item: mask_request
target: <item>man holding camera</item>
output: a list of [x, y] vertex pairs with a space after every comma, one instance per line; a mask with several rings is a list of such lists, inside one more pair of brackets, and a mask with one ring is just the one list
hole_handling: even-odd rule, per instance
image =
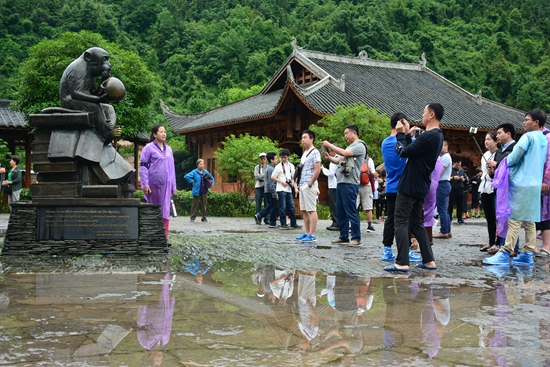
[[[293, 179], [295, 168], [293, 164], [289, 161], [290, 151], [285, 148], [280, 151], [281, 162], [276, 166], [271, 177], [275, 181], [277, 182], [276, 190], [279, 202], [281, 229], [302, 228], [296, 222], [295, 209], [293, 199], [293, 195], [295, 188], [295, 183]], [[290, 226], [288, 226], [286, 221], [287, 207], [290, 220]]]
[[[358, 138], [358, 127], [355, 125], [347, 125], [344, 131], [344, 137], [349, 146], [345, 149], [340, 148], [327, 141], [322, 142], [323, 147], [327, 148], [340, 156], [337, 158], [331, 156], [325, 151], [322, 156], [332, 163], [340, 164], [336, 175], [337, 179], [337, 186], [336, 190], [337, 198], [337, 214], [340, 231], [340, 235], [338, 239], [332, 241], [333, 244], [346, 244], [350, 247], [358, 247], [361, 243], [360, 219], [356, 206], [356, 202], [360, 183], [359, 176], [363, 162], [367, 153], [367, 148], [365, 143]], [[350, 222], [351, 224], [351, 242], [349, 242], [349, 238]]]
[[429, 191], [431, 183], [431, 174], [434, 169], [443, 144], [443, 136], [439, 125], [444, 113], [443, 105], [436, 103], [430, 103], [425, 108], [422, 117], [422, 122], [426, 129], [425, 133], [421, 134], [413, 142], [412, 138], [417, 127], [410, 128], [408, 121], [403, 118], [396, 123], [397, 139], [395, 150], [401, 158], [407, 158], [407, 162], [397, 188], [398, 192], [395, 205], [394, 222], [395, 238], [398, 251], [395, 264], [385, 267], [386, 271], [409, 272], [409, 229], [418, 241], [422, 257], [422, 263], [416, 267], [427, 270], [436, 270], [437, 268], [426, 230], [423, 223], [423, 210], [424, 200]]

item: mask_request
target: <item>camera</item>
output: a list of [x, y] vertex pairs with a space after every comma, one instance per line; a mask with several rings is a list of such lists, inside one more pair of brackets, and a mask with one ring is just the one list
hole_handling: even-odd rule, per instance
[[292, 180], [288, 179], [287, 178], [286, 182], [291, 189], [293, 192], [294, 190], [294, 186], [292, 182]]

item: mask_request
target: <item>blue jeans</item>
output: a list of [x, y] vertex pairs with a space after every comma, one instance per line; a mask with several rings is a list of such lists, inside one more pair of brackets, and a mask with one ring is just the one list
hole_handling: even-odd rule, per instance
[[356, 204], [359, 187], [360, 186], [346, 183], [338, 183], [336, 188], [337, 216], [340, 229], [340, 234], [339, 238], [342, 240], [347, 241], [349, 237], [350, 223], [351, 225], [351, 239], [354, 240], [361, 241], [360, 219]]
[[279, 201], [280, 209], [280, 218], [281, 226], [286, 226], [286, 221], [287, 207], [288, 209], [288, 214], [291, 222], [290, 225], [295, 226], [296, 224], [296, 220], [294, 202], [293, 203], [292, 193], [288, 192], [280, 191], [282, 192], [277, 192]]
[[440, 182], [437, 189], [436, 194], [436, 203], [437, 211], [439, 215], [440, 225], [440, 232], [446, 234], [451, 232], [451, 223], [448, 211], [448, 207], [449, 195], [451, 191], [451, 187], [450, 182]]
[[[260, 220], [263, 218], [269, 219], [271, 216], [272, 209], [275, 204], [276, 207], [277, 203], [277, 199], [276, 199], [272, 197], [273, 193], [265, 193], [264, 195], [264, 199], [265, 205], [263, 210], [257, 213], [260, 218]], [[275, 223], [276, 213], [275, 216], [273, 220], [273, 224]], [[271, 224], [271, 219], [270, 222]]]

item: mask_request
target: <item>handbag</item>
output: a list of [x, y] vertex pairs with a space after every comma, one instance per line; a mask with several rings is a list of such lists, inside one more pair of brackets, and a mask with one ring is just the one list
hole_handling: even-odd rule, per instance
[[204, 178], [205, 184], [207, 188], [211, 188], [213, 185], [213, 181], [211, 176], [208, 176], [204, 175]]
[[13, 191], [12, 185], [11, 184], [9, 185], [3, 186], [3, 190], [6, 194], [11, 195]]

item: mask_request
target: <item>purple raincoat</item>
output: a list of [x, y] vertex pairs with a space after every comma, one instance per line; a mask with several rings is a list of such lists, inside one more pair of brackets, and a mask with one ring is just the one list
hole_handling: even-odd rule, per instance
[[165, 275], [159, 302], [159, 304], [154, 306], [139, 306], [137, 322], [138, 328], [137, 334], [140, 345], [150, 351], [159, 341], [161, 347], [167, 344], [170, 339], [175, 301], [175, 297], [169, 297], [170, 285], [168, 281], [171, 275], [167, 272]]
[[[550, 220], [550, 192], [542, 194], [541, 201], [541, 222]], [[546, 160], [544, 165], [543, 178], [543, 184], [550, 185], [550, 149], [547, 150]], [[541, 130], [546, 134], [545, 136], [547, 140], [549, 148], [550, 147], [550, 130], [545, 127]], [[545, 133], [548, 131], [549, 133]]]
[[142, 151], [140, 160], [141, 168], [140, 166], [141, 188], [149, 187], [151, 190], [151, 196], [144, 196], [147, 202], [156, 204], [160, 204], [161, 214], [164, 219], [170, 219], [170, 204], [171, 196], [177, 193], [176, 189], [175, 168], [173, 154], [171, 149], [168, 145], [164, 144], [165, 149], [162, 151], [154, 141], [147, 144]]
[[498, 236], [506, 239], [508, 228], [508, 220], [511, 214], [509, 203], [509, 195], [510, 175], [509, 173], [510, 169], [507, 164], [507, 156], [501, 162], [495, 172], [492, 187], [497, 189], [496, 196], [496, 218], [498, 222], [497, 228]]
[[431, 177], [431, 182], [430, 187], [428, 193], [425, 198], [423, 209], [424, 209], [424, 216], [423, 223], [425, 227], [433, 227], [434, 223], [434, 213], [436, 205], [436, 194], [437, 188], [439, 184], [439, 179], [443, 170], [443, 164], [440, 156], [436, 162], [435, 168], [432, 172]]

